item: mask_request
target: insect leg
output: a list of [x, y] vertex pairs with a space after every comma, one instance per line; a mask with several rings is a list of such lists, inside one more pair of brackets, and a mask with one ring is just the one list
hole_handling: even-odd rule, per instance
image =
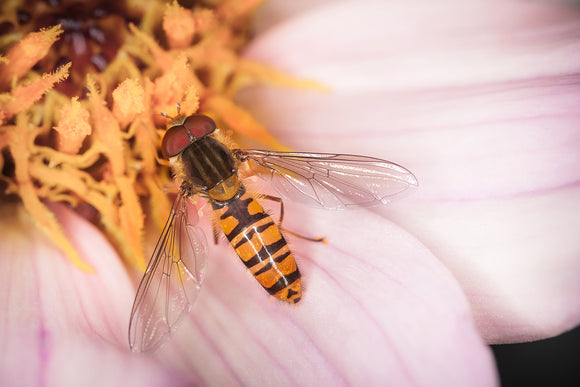
[[264, 194], [260, 196], [264, 199], [270, 200], [276, 202], [280, 203], [280, 216], [278, 222], [278, 227], [286, 233], [290, 234], [297, 237], [308, 241], [317, 242], [322, 242], [327, 245], [327, 241], [325, 237], [314, 237], [316, 238], [304, 236], [295, 232], [293, 232], [283, 228], [282, 224], [284, 215], [284, 206], [282, 198]]
[[214, 244], [217, 245], [219, 240], [220, 230], [220, 228], [218, 222], [217, 217], [214, 216], [212, 219], [212, 227], [214, 240]]

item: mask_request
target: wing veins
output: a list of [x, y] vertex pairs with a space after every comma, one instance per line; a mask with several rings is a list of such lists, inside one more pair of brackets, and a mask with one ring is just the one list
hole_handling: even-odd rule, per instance
[[249, 160], [265, 170], [253, 169], [259, 174], [267, 171], [274, 186], [279, 192], [282, 197], [305, 201], [311, 205], [313, 200], [318, 206], [334, 209], [358, 206], [366, 207], [382, 203], [399, 197], [417, 186], [417, 181], [411, 172], [399, 165], [388, 161], [370, 157], [353, 155], [317, 153], [281, 152], [254, 150], [242, 150], [238, 149], [234, 151], [242, 161]]
[[[159, 239], [155, 247], [154, 252], [139, 286], [131, 314], [129, 332], [129, 341], [132, 349], [143, 351], [153, 350], [163, 343], [189, 310], [198, 293], [203, 277], [207, 252], [205, 238], [198, 228], [189, 224], [187, 215], [186, 190], [181, 190], [174, 202], [170, 214]], [[185, 260], [186, 255], [199, 270], [193, 274], [189, 269]], [[188, 251], [187, 245], [191, 247]]]

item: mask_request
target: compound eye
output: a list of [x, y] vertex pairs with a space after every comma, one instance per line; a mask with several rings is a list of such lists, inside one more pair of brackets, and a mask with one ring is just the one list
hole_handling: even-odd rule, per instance
[[216, 124], [211, 118], [204, 115], [193, 115], [186, 118], [185, 119], [182, 124], [173, 126], [168, 129], [163, 138], [161, 148], [163, 155], [167, 159], [176, 155], [183, 151], [188, 146], [196, 140], [213, 132], [216, 128]]
[[203, 115], [191, 115], [185, 119], [183, 125], [196, 139], [208, 135], [216, 130], [216, 125], [214, 121], [210, 117]]
[[189, 145], [192, 143], [192, 140], [185, 129], [182, 125], [177, 125], [179, 126], [174, 126], [168, 129], [165, 134], [162, 141], [161, 149], [164, 157], [168, 159], [178, 154]]

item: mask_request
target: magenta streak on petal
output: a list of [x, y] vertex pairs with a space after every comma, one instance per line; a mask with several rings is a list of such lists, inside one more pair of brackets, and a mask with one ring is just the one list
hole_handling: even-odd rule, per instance
[[[432, 132], [437, 133], [442, 133], [459, 129], [464, 130], [471, 128], [475, 129], [497, 124], [516, 123], [520, 123], [528, 121], [535, 122], [540, 119], [565, 119], [571, 121], [580, 117], [577, 112], [569, 112], [566, 114], [542, 114], [527, 116], [504, 118], [474, 122], [450, 123], [448, 124], [430, 125], [426, 127], [410, 127], [398, 130], [360, 130], [340, 133], [340, 138], [348, 139], [353, 138], [357, 139], [363, 137], [373, 137], [375, 141], [378, 138], [393, 138], [400, 135], [401, 136], [413, 134], [419, 134]], [[308, 136], [313, 139], [326, 139], [337, 134], [332, 131], [317, 130], [316, 132], [309, 132]]]
[[[99, 333], [99, 329], [95, 329], [92, 323], [92, 320], [88, 314], [85, 308], [85, 304], [80, 299], [79, 305], [84, 321], [87, 325], [88, 330], [94, 335], [98, 337], [105, 342], [111, 342], [108, 338]], [[105, 317], [103, 320], [105, 321], [109, 332], [112, 334], [108, 337], [114, 337], [115, 332], [110, 323], [109, 319]], [[68, 278], [73, 278], [74, 274], [71, 272], [78, 269], [75, 267], [71, 266], [67, 267], [68, 273]], [[106, 310], [106, 308], [102, 308], [102, 310]]]
[[[347, 251], [332, 245], [327, 245], [326, 248], [340, 253], [345, 256], [352, 257], [351, 261], [355, 261], [361, 266], [365, 266], [371, 268], [374, 272], [379, 273], [387, 278], [393, 284], [398, 286], [409, 294], [415, 297], [426, 305], [431, 305], [431, 303], [427, 301], [421, 296], [408, 287], [403, 284], [398, 278], [392, 276], [388, 272], [384, 271], [382, 267], [369, 263], [368, 260], [362, 259], [357, 256], [353, 256], [350, 251]], [[313, 261], [312, 259], [308, 258], [309, 261]]]
[[[404, 285], [398, 278], [394, 277], [384, 270], [383, 267], [377, 266], [368, 262], [368, 260], [362, 259], [357, 256], [353, 256], [350, 252], [342, 249], [335, 246], [327, 245], [326, 248], [340, 253], [345, 256], [351, 257], [351, 261], [357, 262], [358, 265], [362, 267], [364, 266], [372, 269], [372, 271], [380, 274], [388, 278], [389, 282], [399, 287], [406, 292], [409, 296], [413, 296], [424, 304], [426, 308], [431, 308], [433, 304], [407, 286]], [[313, 262], [313, 259], [307, 258], [309, 261]], [[315, 266], [320, 267], [319, 264]]]
[[[462, 101], [468, 98], [497, 95], [512, 92], [519, 92], [530, 89], [538, 89], [533, 95], [530, 90], [529, 95], [523, 96], [519, 95], [509, 99], [524, 101], [541, 96], [563, 94], [577, 94], [576, 90], [580, 83], [580, 75], [575, 74], [559, 76], [545, 76], [527, 80], [505, 81], [480, 85], [468, 85], [436, 89], [416, 90], [406, 93], [410, 95], [409, 104], [437, 103], [443, 101], [448, 103], [455, 100]], [[485, 122], [453, 124], [438, 126], [431, 126], [423, 128], [407, 128], [399, 130], [369, 130], [363, 131], [359, 130], [341, 133], [341, 138], [358, 138], [362, 136], [379, 136], [392, 137], [398, 135], [406, 135], [415, 133], [438, 132], [451, 129], [483, 126], [498, 123], [520, 122], [527, 120], [536, 120], [540, 118], [571, 119], [578, 116], [577, 110], [570, 110], [565, 114], [548, 114], [544, 113], [523, 117], [490, 120]], [[316, 131], [307, 133], [312, 138], [327, 138], [336, 132], [321, 131], [319, 127]], [[384, 93], [377, 93], [376, 98], [384, 98]], [[405, 97], [405, 93], [399, 93], [398, 100]], [[363, 92], [365, 97], [374, 94], [367, 92]], [[537, 111], [533, 109], [529, 109], [532, 115]], [[565, 87], [573, 87], [574, 89], [568, 91]], [[543, 92], [539, 92], [545, 89], [550, 89]], [[554, 87], [559, 89], [554, 91]]]
[[428, 201], [440, 203], [468, 203], [493, 200], [501, 200], [518, 199], [557, 193], [557, 191], [578, 188], [580, 185], [580, 181], [575, 181], [556, 186], [546, 187], [542, 189], [523, 191], [513, 193], [504, 195], [499, 195], [480, 197], [455, 197], [451, 198], [447, 197], [444, 198], [430, 197]]
[[40, 362], [39, 382], [39, 386], [45, 386], [47, 381], [46, 379], [48, 372], [48, 366], [50, 359], [50, 355], [52, 351], [52, 336], [49, 330], [46, 329], [41, 326], [38, 331], [39, 352]]
[[[235, 380], [237, 385], [241, 385], [243, 384], [239, 377], [235, 371], [226, 360], [222, 354], [218, 347], [215, 343], [206, 332], [202, 328], [200, 324], [194, 316], [188, 319], [196, 328], [200, 335], [204, 338], [208, 345], [218, 357], [222, 364], [224, 364], [227, 371]], [[183, 356], [188, 356], [185, 352]], [[182, 358], [188, 358], [184, 357]]]
[[357, 304], [359, 308], [376, 327], [378, 331], [384, 339], [388, 347], [393, 349], [392, 353], [400, 365], [399, 368], [406, 377], [408, 381], [407, 385], [418, 385], [418, 382], [413, 378], [412, 373], [408, 368], [406, 362], [399, 355], [398, 351], [394, 350], [396, 348], [393, 343], [384, 330], [381, 325], [361, 302], [352, 294], [346, 290], [345, 290], [340, 281], [339, 281], [322, 266], [318, 265], [314, 260], [308, 258], [309, 261], [323, 272], [335, 283], [337, 288], [342, 290], [349, 298]]
[[334, 375], [340, 378], [343, 385], [347, 385], [349, 384], [340, 371], [341, 367], [331, 361], [328, 356], [325, 355], [315, 342], [313, 338], [301, 325], [297, 323], [295, 318], [290, 315], [287, 319], [288, 323], [298, 330], [298, 331], [302, 331], [304, 337], [311, 343], [311, 347], [316, 350], [320, 357], [322, 359], [328, 364], [329, 364], [334, 372]]
[[40, 285], [41, 283], [37, 265], [33, 261], [34, 280], [33, 282], [36, 287], [38, 303], [37, 301], [39, 321], [39, 327], [37, 332], [38, 346], [39, 359], [38, 386], [46, 386], [48, 383], [47, 379], [48, 377], [49, 365], [53, 347], [52, 340], [52, 336], [49, 330], [46, 328], [42, 297], [40, 291]]
[[[293, 373], [284, 366], [284, 364], [279, 362], [278, 358], [275, 354], [271, 352], [267, 346], [263, 345], [261, 341], [257, 336], [253, 334], [256, 330], [254, 329], [250, 329], [242, 320], [238, 319], [227, 319], [224, 321], [236, 321], [236, 327], [242, 327], [247, 333], [248, 338], [253, 340], [249, 340], [258, 345], [268, 356], [273, 362], [278, 369], [282, 369], [287, 378], [291, 385], [298, 385], [298, 383], [292, 379]], [[213, 297], [219, 301], [223, 305], [227, 307], [223, 308], [228, 311], [227, 305], [223, 298], [219, 296], [219, 291], [214, 291], [210, 293], [212, 293]], [[208, 284], [205, 286], [211, 289], [211, 285]]]
[[[274, 363], [277, 368], [283, 370], [283, 371], [291, 385], [298, 385], [301, 384], [293, 379], [296, 374], [296, 370], [285, 367], [283, 363], [279, 362], [278, 356], [270, 351], [268, 346], [263, 345], [261, 340], [255, 335], [254, 336], [255, 329], [251, 329], [241, 320], [236, 319], [236, 325], [243, 328], [248, 333], [247, 337], [252, 339], [251, 341], [259, 346], [268, 356]], [[316, 350], [321, 359], [325, 362], [330, 365], [326, 357], [314, 343], [312, 339], [304, 329], [296, 324], [292, 319], [287, 321], [296, 328], [297, 331], [302, 331], [303, 335], [312, 343], [312, 348]], [[205, 285], [212, 294], [214, 298], [218, 299], [222, 305], [227, 306], [222, 297], [218, 296], [219, 292], [211, 290], [212, 286], [206, 283]], [[338, 367], [331, 365], [335, 375], [340, 375], [343, 383], [346, 386], [346, 382], [338, 371]], [[228, 319], [225, 321], [235, 321], [232, 319]]]
[[[171, 345], [171, 350], [177, 354], [179, 359], [188, 359], [188, 355], [181, 345]], [[188, 374], [187, 376], [188, 380], [192, 383], [191, 384], [196, 386], [199, 385], [203, 385], [202, 380], [198, 373], [195, 371], [190, 367], [188, 371], [193, 373], [193, 378], [194, 376], [195, 380], [191, 380], [189, 376]], [[160, 348], [156, 349], [159, 350]], [[163, 343], [162, 346], [164, 345]]]

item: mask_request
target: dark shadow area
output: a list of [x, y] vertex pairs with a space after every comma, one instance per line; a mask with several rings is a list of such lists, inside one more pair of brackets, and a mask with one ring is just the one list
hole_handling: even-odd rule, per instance
[[502, 387], [531, 386], [580, 386], [580, 327], [554, 338], [527, 343], [516, 344], [496, 345], [491, 346], [497, 363]]

